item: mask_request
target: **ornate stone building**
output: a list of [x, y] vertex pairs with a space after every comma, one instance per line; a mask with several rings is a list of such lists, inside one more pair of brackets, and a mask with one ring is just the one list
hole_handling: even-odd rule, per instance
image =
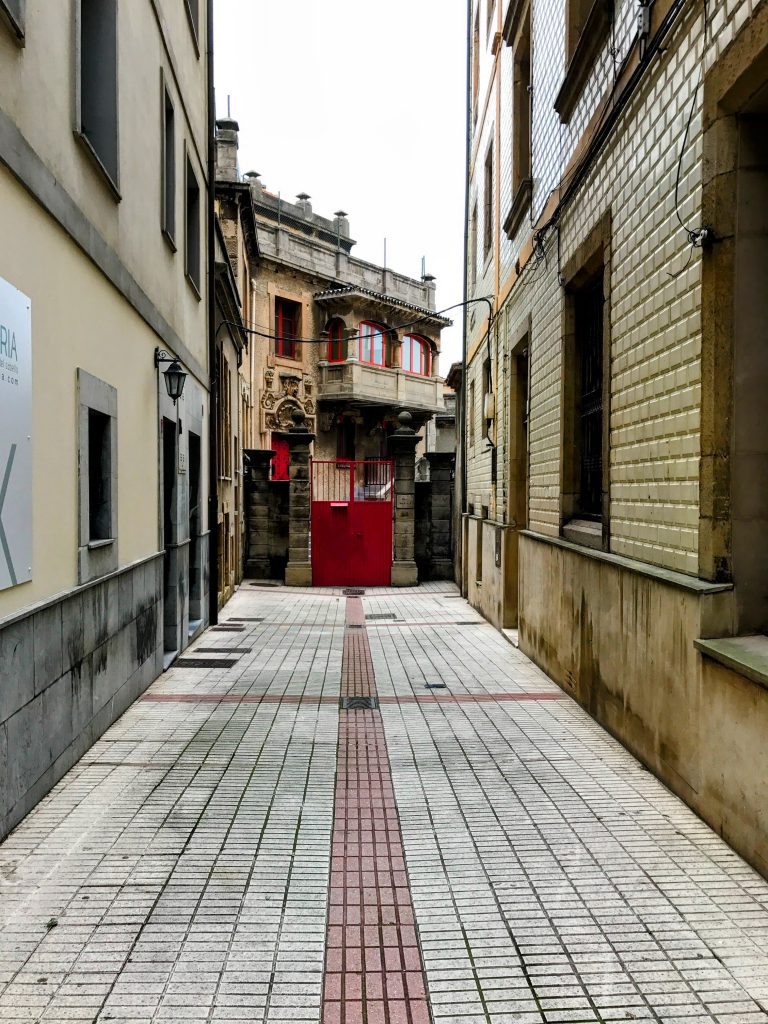
[[[265, 189], [255, 173], [240, 175], [237, 163], [237, 123], [228, 119], [217, 122], [218, 192], [245, 195], [254, 215], [258, 250], [258, 272], [252, 277], [246, 317], [250, 335], [249, 371], [254, 412], [245, 448], [276, 450], [272, 476], [279, 480], [287, 471], [287, 443], [283, 435], [291, 427], [293, 409], [304, 411], [308, 430], [317, 436], [313, 453], [316, 458], [376, 458], [384, 455], [386, 435], [396, 429], [397, 412], [406, 406], [412, 413], [416, 430], [443, 407], [443, 384], [439, 372], [440, 332], [450, 321], [434, 312], [435, 286], [432, 277], [416, 280], [353, 257], [348, 218], [341, 210], [330, 220], [314, 213], [307, 195], [290, 204]], [[222, 227], [231, 251], [237, 244], [238, 230], [234, 211], [222, 210]]]

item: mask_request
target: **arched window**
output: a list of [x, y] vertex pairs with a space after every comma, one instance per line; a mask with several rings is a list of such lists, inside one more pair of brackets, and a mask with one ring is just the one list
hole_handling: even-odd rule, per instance
[[359, 326], [359, 355], [360, 361], [380, 366], [391, 366], [390, 347], [386, 330], [382, 325], [368, 321], [362, 321]]
[[430, 346], [427, 340], [417, 335], [404, 335], [402, 343], [402, 368], [408, 372], [428, 376], [431, 371], [431, 353]]
[[341, 362], [346, 360], [346, 346], [343, 339], [344, 323], [341, 319], [335, 318], [329, 322], [327, 329], [328, 335], [328, 355], [327, 357], [330, 362]]

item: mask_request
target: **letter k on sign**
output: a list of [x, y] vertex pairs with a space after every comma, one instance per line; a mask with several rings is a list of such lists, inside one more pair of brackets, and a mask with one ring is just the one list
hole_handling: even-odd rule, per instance
[[7, 493], [16, 452], [17, 444], [12, 444], [4, 471], [0, 488], [0, 547], [6, 562], [12, 585], [16, 585], [18, 581], [15, 572], [7, 539], [2, 519], [4, 505]]

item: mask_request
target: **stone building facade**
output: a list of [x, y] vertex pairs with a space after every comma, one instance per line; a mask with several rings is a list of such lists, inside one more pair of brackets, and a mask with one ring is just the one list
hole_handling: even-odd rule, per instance
[[462, 585], [473, 604], [500, 627], [519, 627], [519, 645], [765, 873], [767, 830], [765, 730], [768, 726], [765, 525], [766, 432], [757, 394], [765, 389], [766, 359], [759, 337], [763, 311], [766, 186], [767, 8], [743, 2], [711, 8], [702, 3], [586, 4], [548, 0], [473, 0], [470, 18], [470, 128], [467, 277], [469, 298], [493, 296], [492, 320], [481, 301], [470, 306], [467, 318]]
[[[398, 428], [397, 413], [406, 408], [413, 416], [412, 429], [420, 431], [435, 414], [445, 412], [443, 382], [439, 372], [440, 332], [450, 321], [435, 312], [435, 286], [432, 277], [416, 280], [355, 258], [346, 213], [338, 211], [332, 220], [315, 214], [306, 194], [291, 204], [265, 189], [256, 174], [241, 175], [237, 160], [238, 125], [229, 119], [217, 122], [217, 181], [222, 229], [230, 253], [242, 244], [243, 226], [236, 212], [236, 202], [249, 208], [254, 219], [259, 266], [250, 281], [245, 319], [248, 332], [247, 386], [250, 397], [250, 423], [243, 431], [243, 446], [249, 453], [275, 451], [269, 478], [288, 501], [290, 433], [296, 412], [303, 413], [306, 432], [312, 434], [311, 455], [317, 460], [376, 460], [388, 457], [388, 439]], [[276, 541], [280, 550], [260, 551], [249, 560], [280, 572], [288, 542], [287, 531], [277, 528], [268, 544]], [[271, 522], [282, 523], [279, 499], [273, 502]]]
[[[0, 826], [0, 837], [9, 831], [156, 676], [206, 621], [208, 604], [208, 309], [207, 164], [210, 4], [76, 0], [62, 5], [3, 0], [0, 4], [0, 285]], [[155, 361], [156, 350], [186, 373], [183, 395], [175, 405], [169, 396], [164, 375], [172, 363]]]

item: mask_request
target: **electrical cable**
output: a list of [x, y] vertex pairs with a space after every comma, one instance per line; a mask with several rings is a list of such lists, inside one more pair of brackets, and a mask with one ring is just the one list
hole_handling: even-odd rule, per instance
[[[474, 303], [491, 301], [489, 297], [480, 297], [454, 304], [442, 310], [433, 312], [402, 324], [384, 325], [384, 334], [394, 333], [419, 324], [427, 322], [445, 313], [455, 309], [462, 308]], [[233, 321], [224, 320], [219, 323], [219, 328], [224, 325], [231, 326], [248, 334], [274, 341], [293, 340], [299, 344], [329, 344], [329, 338], [304, 338], [286, 339], [278, 335], [246, 326], [251, 321], [244, 321], [241, 325]]]

